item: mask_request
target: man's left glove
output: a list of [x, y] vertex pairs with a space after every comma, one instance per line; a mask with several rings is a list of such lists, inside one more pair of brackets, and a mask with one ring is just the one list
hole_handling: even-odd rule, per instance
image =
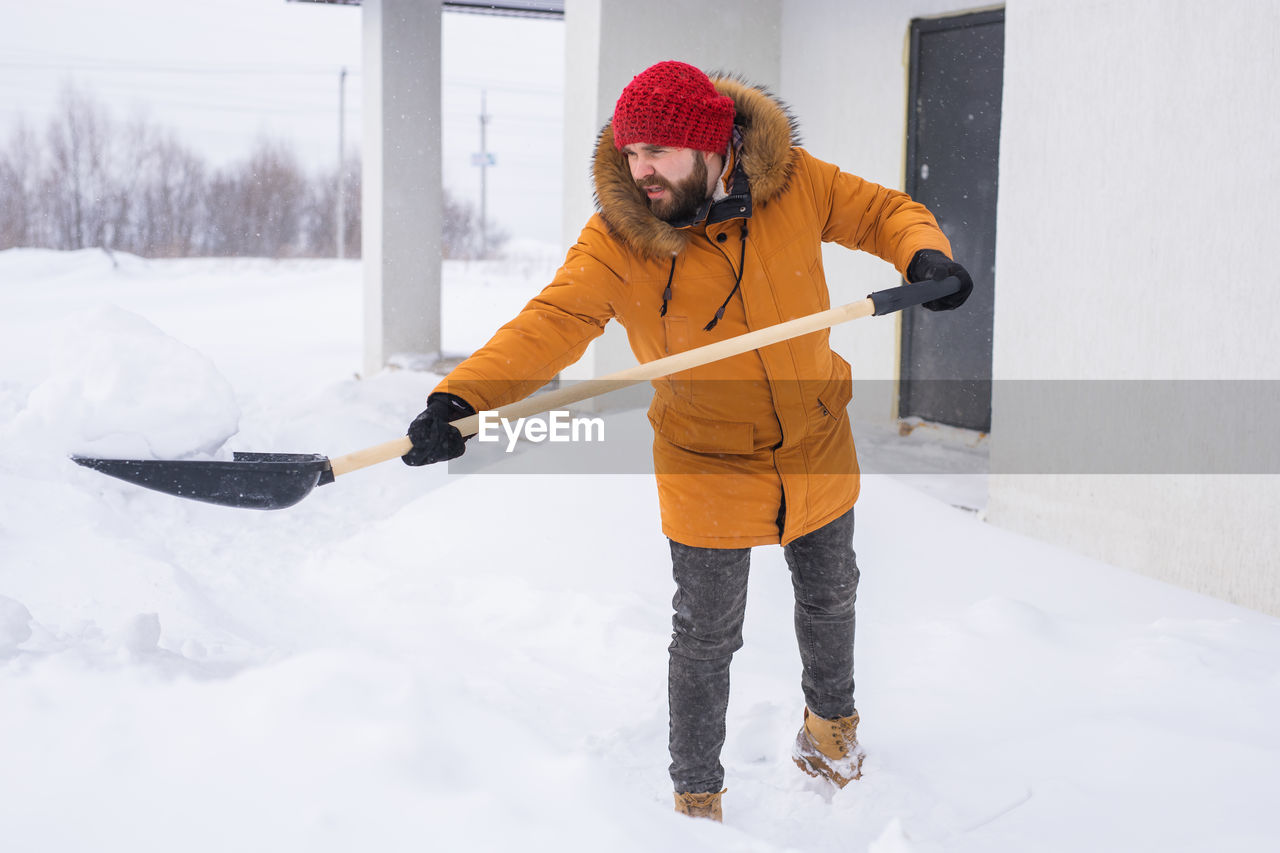
[[453, 459], [463, 454], [465, 441], [458, 429], [449, 422], [477, 413], [472, 406], [457, 396], [442, 391], [429, 395], [426, 409], [413, 420], [408, 429], [408, 435], [414, 447], [401, 458], [404, 463], [415, 467]]
[[907, 269], [907, 280], [912, 283], [929, 280], [939, 280], [952, 276], [958, 277], [962, 284], [961, 289], [951, 295], [923, 303], [924, 308], [934, 311], [952, 310], [961, 306], [968, 298], [973, 288], [973, 282], [971, 276], [962, 266], [939, 251], [931, 249], [923, 249], [915, 253]]

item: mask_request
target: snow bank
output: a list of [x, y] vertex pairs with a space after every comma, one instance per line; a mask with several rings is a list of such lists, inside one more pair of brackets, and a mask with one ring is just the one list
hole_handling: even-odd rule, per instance
[[237, 430], [240, 412], [233, 390], [209, 358], [169, 336], [139, 315], [109, 305], [68, 318], [53, 346], [50, 375], [31, 392], [24, 409], [14, 420], [6, 441], [41, 446], [51, 453], [126, 458], [179, 458], [213, 453]]
[[13, 651], [20, 645], [30, 639], [32, 635], [31, 624], [32, 618], [28, 609], [21, 603], [0, 594], [0, 658]]

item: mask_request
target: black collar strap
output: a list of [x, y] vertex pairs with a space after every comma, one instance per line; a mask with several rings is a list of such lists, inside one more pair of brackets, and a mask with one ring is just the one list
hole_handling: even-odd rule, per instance
[[748, 232], [744, 224], [740, 232], [740, 260], [734, 286], [709, 323], [704, 326], [704, 331], [711, 331], [723, 316], [729, 302], [739, 289], [744, 272], [746, 239]]
[[[716, 312], [714, 316], [704, 327], [704, 331], [711, 331], [722, 318], [729, 302], [740, 287], [745, 267], [745, 248], [748, 230], [744, 224], [740, 231], [740, 259], [734, 285], [729, 294]], [[668, 307], [673, 295], [673, 283], [677, 257], [673, 256], [659, 314], [660, 317], [665, 317]]]

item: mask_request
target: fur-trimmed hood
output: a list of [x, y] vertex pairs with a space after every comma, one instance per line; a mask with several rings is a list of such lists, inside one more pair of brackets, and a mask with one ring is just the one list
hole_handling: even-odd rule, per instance
[[[785, 104], [773, 94], [734, 75], [713, 73], [709, 75], [716, 90], [734, 99], [736, 110], [734, 125], [741, 135], [740, 163], [747, 178], [754, 204], [763, 205], [780, 195], [788, 185], [795, 162], [793, 148], [799, 144], [797, 123]], [[607, 123], [598, 136], [592, 168], [597, 208], [613, 234], [636, 252], [647, 257], [670, 257], [684, 250], [688, 235], [653, 215], [648, 208], [645, 198], [633, 180], [625, 157], [614, 145], [611, 123]]]

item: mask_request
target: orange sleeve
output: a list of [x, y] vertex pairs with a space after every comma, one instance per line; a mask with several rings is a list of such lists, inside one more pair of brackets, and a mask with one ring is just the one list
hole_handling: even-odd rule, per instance
[[600, 335], [615, 312], [613, 307], [622, 286], [622, 277], [615, 269], [622, 257], [594, 216], [549, 284], [483, 346], [451, 371], [434, 390], [458, 395], [478, 410], [492, 410], [527, 397], [583, 355], [590, 342]]
[[936, 249], [951, 257], [951, 246], [930, 211], [903, 192], [887, 188], [843, 171], [800, 150], [800, 168], [813, 184], [815, 197], [825, 201], [825, 220], [822, 239], [871, 253], [894, 265], [903, 275], [914, 254], [921, 249]]

